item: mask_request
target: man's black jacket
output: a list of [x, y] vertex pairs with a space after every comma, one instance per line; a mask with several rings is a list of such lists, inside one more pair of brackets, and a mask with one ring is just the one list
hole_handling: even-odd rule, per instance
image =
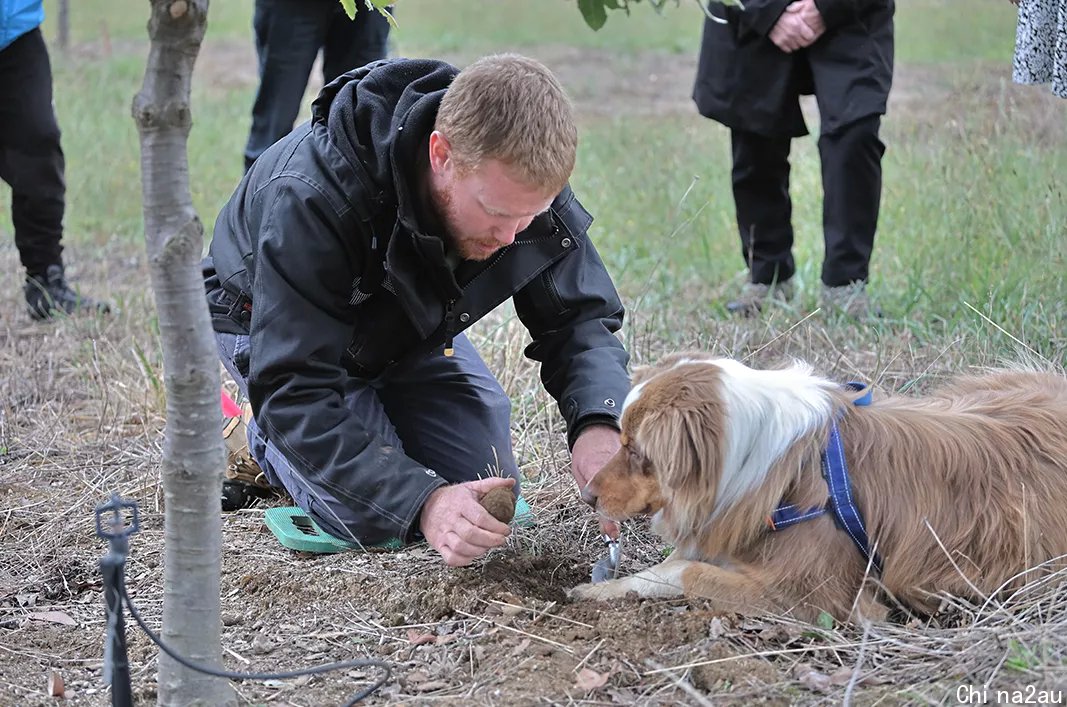
[[408, 357], [428, 354], [512, 296], [517, 314], [533, 338], [525, 355], [541, 363], [541, 379], [565, 416], [571, 443], [582, 427], [593, 422], [615, 423], [628, 388], [627, 354], [615, 335], [623, 321], [623, 308], [612, 282], [586, 233], [592, 219], [568, 188], [511, 244], [483, 263], [463, 262], [454, 272], [446, 262], [441, 234], [428, 232], [418, 223], [414, 171], [442, 97], [458, 70], [448, 64], [427, 60], [390, 60], [349, 72], [325, 87], [313, 105], [312, 120], [267, 150], [255, 163], [219, 215], [203, 272], [215, 330], [250, 335], [248, 370], [249, 395], [258, 426], [303, 476], [327, 488], [361, 519], [361, 542], [413, 537], [425, 497], [446, 482], [394, 448], [348, 412], [342, 397], [347, 376], [371, 379]]

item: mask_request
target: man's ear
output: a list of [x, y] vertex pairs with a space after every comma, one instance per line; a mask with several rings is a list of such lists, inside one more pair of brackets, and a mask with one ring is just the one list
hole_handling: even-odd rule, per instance
[[431, 132], [429, 139], [429, 160], [431, 169], [435, 174], [442, 175], [448, 169], [454, 167], [452, 163], [452, 151], [451, 146], [448, 140], [440, 131], [435, 130]]

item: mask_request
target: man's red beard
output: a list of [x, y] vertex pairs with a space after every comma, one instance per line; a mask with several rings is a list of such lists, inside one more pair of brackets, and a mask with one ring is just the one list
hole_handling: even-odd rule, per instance
[[464, 260], [470, 260], [479, 261], [488, 259], [499, 249], [499, 245], [493, 242], [486, 242], [479, 239], [461, 238], [458, 224], [460, 220], [454, 209], [454, 202], [452, 190], [447, 186], [439, 190], [434, 188], [431, 183], [429, 190], [431, 205], [435, 212], [443, 230], [443, 236], [447, 249], [454, 251]]

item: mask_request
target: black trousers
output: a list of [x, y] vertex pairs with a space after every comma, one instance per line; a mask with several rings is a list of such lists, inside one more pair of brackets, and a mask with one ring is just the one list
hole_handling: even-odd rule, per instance
[[60, 143], [60, 132], [52, 104], [53, 90], [50, 60], [40, 28], [28, 32], [0, 51], [0, 178], [12, 188], [12, 216], [16, 246], [28, 275], [43, 275], [49, 265], [62, 264], [61, 243], [65, 202], [64, 157]]
[[253, 23], [259, 66], [260, 83], [252, 110], [252, 123], [245, 151], [245, 170], [268, 147], [291, 131], [298, 114], [313, 64], [319, 50], [323, 50], [323, 81], [327, 84], [340, 74], [386, 57], [389, 25], [385, 17], [361, 4], [354, 20], [349, 19], [337, 0], [256, 0]]
[[[821, 279], [826, 286], [837, 286], [867, 280], [877, 224], [882, 186], [881, 161], [885, 148], [879, 137], [880, 115], [872, 115], [821, 136], [818, 141], [824, 194], [823, 207], [823, 226], [825, 250]], [[734, 129], [731, 134], [733, 157], [732, 183], [743, 256], [749, 266], [752, 282], [764, 284], [786, 281], [794, 275], [792, 209], [789, 188], [791, 138], [766, 136]]]

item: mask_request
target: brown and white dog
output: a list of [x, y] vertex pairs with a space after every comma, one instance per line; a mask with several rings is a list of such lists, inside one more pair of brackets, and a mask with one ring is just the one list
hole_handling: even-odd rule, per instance
[[[653, 529], [676, 547], [668, 560], [630, 577], [576, 587], [570, 594], [579, 599], [608, 600], [633, 592], [643, 597], [701, 596], [723, 611], [788, 613], [810, 622], [823, 610], [841, 621], [859, 616], [880, 621], [887, 615], [886, 595], [921, 613], [933, 613], [946, 593], [978, 601], [1003, 594], [1067, 566], [1067, 378], [1050, 372], [1007, 370], [957, 378], [925, 397], [890, 397], [861, 408], [852, 404], [861, 394], [819, 376], [800, 363], [784, 370], [753, 370], [736, 361], [695, 354], [677, 354], [637, 373], [621, 419], [623, 447], [591, 482], [584, 493], [602, 515], [618, 520], [653, 513]], [[768, 519], [782, 503], [809, 509], [825, 505], [829, 496], [820, 457], [835, 419], [851, 478], [851, 490], [875, 553], [884, 561], [880, 577], [832, 512], [774, 531]]]

